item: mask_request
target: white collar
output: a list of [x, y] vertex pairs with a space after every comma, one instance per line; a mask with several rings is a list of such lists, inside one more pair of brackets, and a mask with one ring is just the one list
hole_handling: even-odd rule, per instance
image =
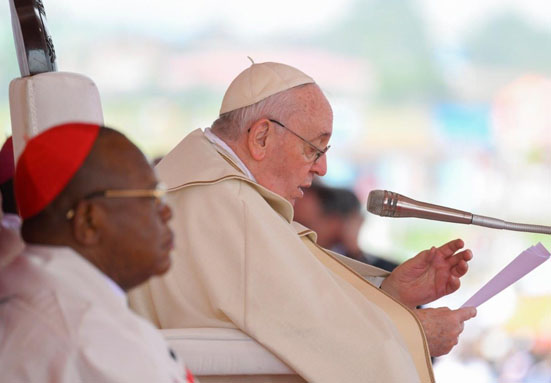
[[31, 244], [25, 244], [28, 252], [45, 260], [48, 259], [56, 263], [55, 271], [60, 273], [60, 277], [67, 273], [72, 273], [76, 270], [81, 273], [86, 273], [81, 275], [84, 280], [90, 280], [86, 278], [92, 278], [101, 280], [100, 284], [106, 287], [118, 298], [126, 303], [126, 294], [119, 285], [90, 262], [70, 247], [64, 246], [43, 245]]
[[116, 295], [125, 300], [126, 300], [126, 294], [124, 290], [115, 282], [105, 274], [102, 273], [102, 274], [105, 278], [106, 281]]
[[242, 161], [232, 149], [220, 138], [212, 132], [211, 128], [205, 128], [204, 134], [209, 141], [213, 144], [224, 150], [231, 158], [236, 164], [242, 172], [246, 174], [248, 178], [255, 182], [257, 181], [254, 176]]

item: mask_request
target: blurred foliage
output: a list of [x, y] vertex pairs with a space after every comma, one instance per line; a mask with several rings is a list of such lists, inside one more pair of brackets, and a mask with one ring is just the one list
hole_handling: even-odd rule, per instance
[[421, 223], [417, 225], [413, 224], [408, 226], [408, 230], [402, 232], [395, 238], [397, 243], [400, 243], [403, 249], [400, 261], [404, 261], [420, 252], [433, 246], [437, 247], [457, 238], [457, 228], [453, 225], [432, 224], [428, 225], [421, 222]]
[[404, 101], [427, 101], [439, 99], [443, 96], [445, 90], [441, 76], [435, 64], [434, 52], [418, 7], [414, 2], [407, 0], [374, 0], [362, 1], [358, 0], [349, 14], [331, 30], [321, 36], [319, 42], [329, 48], [355, 56], [366, 57], [373, 67], [374, 76], [377, 80], [376, 98], [381, 101], [389, 102]]
[[526, 71], [537, 71], [551, 75], [551, 23], [546, 30], [529, 23], [519, 15], [514, 13], [502, 13], [487, 21], [467, 37], [464, 45], [468, 58], [476, 65], [483, 65], [502, 68], [507, 68]]

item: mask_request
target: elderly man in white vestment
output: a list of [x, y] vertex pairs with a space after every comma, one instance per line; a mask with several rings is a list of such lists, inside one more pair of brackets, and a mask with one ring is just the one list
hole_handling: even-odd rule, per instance
[[124, 293], [154, 275], [164, 273], [169, 268], [173, 234], [167, 224], [171, 217], [170, 208], [158, 199], [160, 195], [155, 174], [140, 150], [118, 132], [100, 126], [75, 123], [54, 127], [31, 139], [18, 160], [15, 176], [15, 189], [19, 210], [23, 219], [22, 234], [27, 247], [0, 271], [0, 381], [8, 383], [45, 382], [52, 383], [119, 383], [126, 382], [161, 383], [194, 382], [190, 372], [185, 373], [182, 365], [153, 326], [130, 311]]
[[163, 277], [154, 279], [130, 294], [131, 307], [162, 328], [201, 327], [238, 328], [259, 342], [299, 374], [298, 380], [319, 383], [352, 382], [434, 382], [430, 357], [447, 353], [456, 343], [464, 321], [476, 315], [475, 309], [415, 309], [421, 305], [457, 290], [472, 255], [460, 239], [422, 252], [397, 268], [392, 274], [338, 255], [318, 246], [315, 233], [293, 221], [293, 204], [311, 184], [314, 175], [326, 174], [326, 154], [332, 131], [332, 109], [313, 79], [293, 67], [276, 63], [252, 64], [234, 80], [225, 94], [219, 117], [210, 129], [194, 131], [182, 140], [157, 166], [160, 178], [169, 187], [168, 200], [174, 211], [173, 227], [176, 237], [174, 267]]

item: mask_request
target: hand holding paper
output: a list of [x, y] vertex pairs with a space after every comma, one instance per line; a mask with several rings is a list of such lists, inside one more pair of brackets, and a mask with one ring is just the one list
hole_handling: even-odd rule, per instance
[[485, 285], [477, 292], [465, 303], [460, 307], [477, 307], [491, 298], [513, 283], [517, 281], [550, 258], [550, 253], [540, 242], [536, 245], [531, 247], [524, 251], [518, 256]]

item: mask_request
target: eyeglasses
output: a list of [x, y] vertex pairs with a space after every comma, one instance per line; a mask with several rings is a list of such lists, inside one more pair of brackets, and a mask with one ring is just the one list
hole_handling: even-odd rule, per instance
[[[167, 191], [165, 186], [159, 183], [155, 189], [112, 189], [100, 191], [93, 192], [81, 198], [81, 200], [96, 198], [155, 198], [159, 202], [163, 202], [165, 196]], [[67, 220], [71, 220], [74, 217], [75, 213], [74, 207], [66, 213]]]
[[308, 160], [315, 162], [329, 150], [331, 146], [330, 145], [326, 146], [323, 150], [319, 148], [315, 145], [301, 136], [278, 121], [273, 119], [269, 119], [269, 121], [278, 125], [282, 127], [300, 139], [311, 147], [315, 151], [311, 153], [304, 153]]

